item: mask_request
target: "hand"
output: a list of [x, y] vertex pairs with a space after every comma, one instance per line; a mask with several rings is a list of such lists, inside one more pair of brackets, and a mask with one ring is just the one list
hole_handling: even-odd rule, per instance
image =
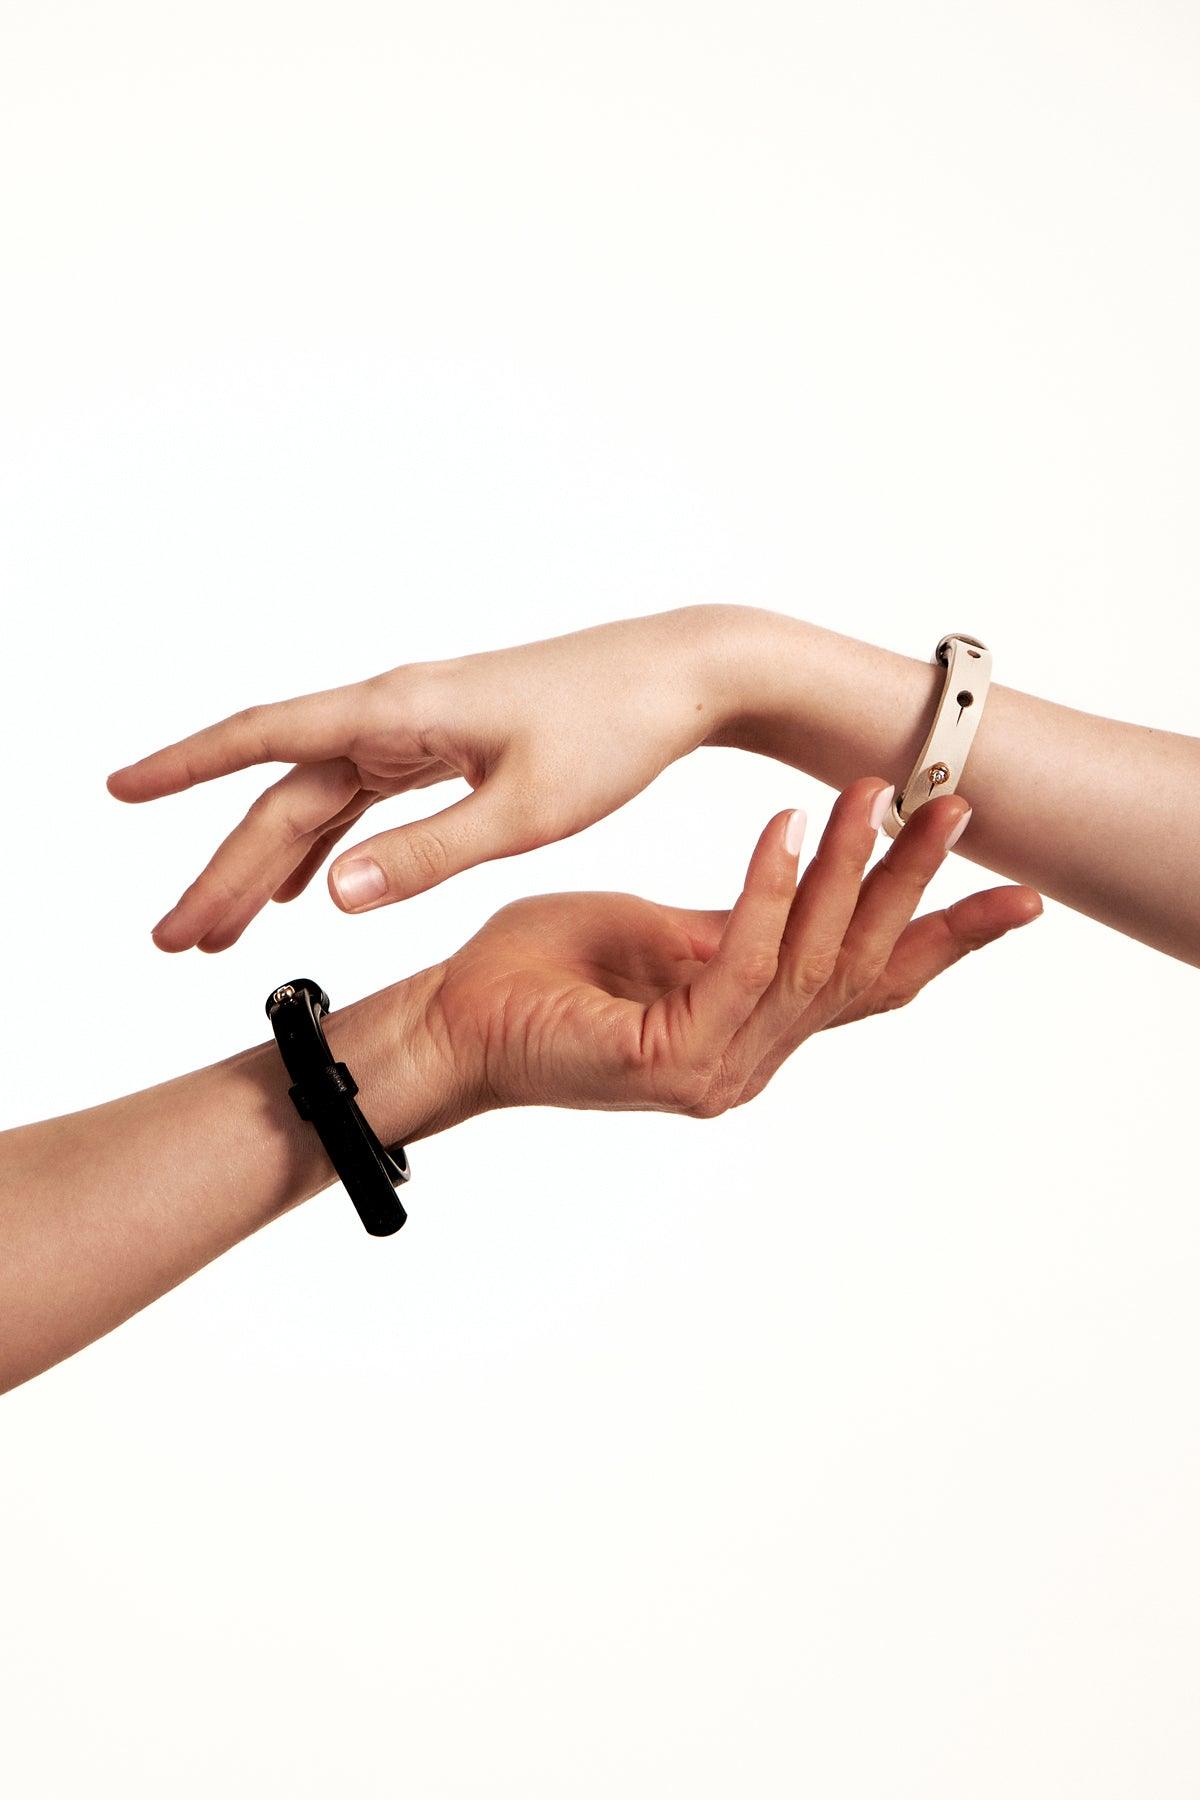
[[475, 791], [432, 817], [369, 838], [339, 859], [330, 872], [330, 892], [344, 911], [364, 911], [417, 894], [484, 860], [516, 854], [575, 833], [624, 804], [674, 760], [702, 743], [710, 731], [718, 658], [696, 608], [597, 628], [529, 646], [446, 662], [402, 667], [363, 683], [241, 712], [111, 775], [108, 786], [117, 799], [136, 802], [155, 799], [255, 764], [282, 761], [296, 765], [263, 793], [152, 935], [161, 949], [221, 951], [234, 943], [269, 899], [288, 901], [302, 892], [342, 837], [380, 798], [462, 777]]
[[523, 900], [503, 909], [429, 981], [416, 1014], [421, 1026], [403, 1055], [412, 1068], [417, 1038], [438, 1044], [443, 1077], [429, 1130], [491, 1107], [532, 1104], [605, 1109], [670, 1110], [707, 1118], [754, 1097], [798, 1045], [818, 1030], [902, 1005], [960, 958], [1040, 914], [1040, 898], [1028, 888], [1004, 887], [977, 894], [913, 922], [912, 913], [969, 811], [961, 796], [941, 798], [923, 807], [880, 862], [862, 879], [889, 789], [874, 777], [856, 783], [838, 799], [816, 855], [796, 884], [799, 815], [782, 813], [769, 823], [754, 852], [741, 896], [730, 913], [681, 910], [618, 894], [566, 894]]

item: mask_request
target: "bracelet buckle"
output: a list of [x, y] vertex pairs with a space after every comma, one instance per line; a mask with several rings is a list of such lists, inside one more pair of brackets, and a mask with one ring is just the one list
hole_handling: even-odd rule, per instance
[[321, 1023], [331, 1008], [327, 994], [312, 980], [298, 979], [272, 990], [265, 1006], [285, 1068], [294, 1080], [288, 1094], [300, 1118], [313, 1125], [368, 1234], [390, 1236], [406, 1222], [406, 1212], [395, 1189], [411, 1177], [404, 1145], [383, 1146], [357, 1105], [358, 1085], [345, 1062], [334, 1062]]
[[961, 778], [990, 687], [992, 660], [990, 650], [979, 640], [962, 633], [950, 633], [939, 640], [931, 660], [946, 672], [931, 728], [906, 783], [894, 798], [883, 825], [888, 835], [894, 838], [918, 809], [936, 794], [954, 793]]

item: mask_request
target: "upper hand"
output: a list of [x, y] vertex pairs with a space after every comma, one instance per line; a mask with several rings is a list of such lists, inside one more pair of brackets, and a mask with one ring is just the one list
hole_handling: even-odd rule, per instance
[[507, 650], [440, 663], [404, 666], [362, 683], [243, 711], [112, 774], [107, 785], [118, 799], [137, 802], [155, 799], [258, 763], [281, 762], [295, 765], [259, 797], [185, 893], [153, 930], [161, 949], [220, 951], [233, 944], [269, 899], [288, 901], [300, 894], [343, 836], [380, 798], [462, 777], [474, 791], [433, 816], [367, 839], [339, 858], [330, 871], [330, 892], [344, 911], [363, 911], [414, 895], [481, 861], [522, 852], [577, 832], [625, 803], [672, 761], [701, 743], [711, 729], [711, 685], [693, 608]]

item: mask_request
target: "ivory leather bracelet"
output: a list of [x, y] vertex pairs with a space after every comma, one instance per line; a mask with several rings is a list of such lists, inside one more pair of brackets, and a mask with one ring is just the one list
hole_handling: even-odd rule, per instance
[[919, 807], [938, 794], [954, 793], [964, 769], [990, 687], [992, 659], [990, 651], [979, 640], [954, 632], [941, 638], [931, 659], [945, 671], [942, 689], [931, 728], [912, 771], [902, 789], [896, 795], [883, 823], [888, 836], [895, 838]]
[[334, 1061], [321, 1024], [331, 1006], [327, 995], [314, 981], [300, 978], [276, 988], [267, 998], [266, 1009], [283, 1062], [294, 1083], [288, 1094], [300, 1117], [313, 1125], [368, 1234], [389, 1236], [404, 1225], [407, 1214], [395, 1189], [411, 1177], [404, 1146], [383, 1147], [356, 1103], [357, 1085], [346, 1064]]

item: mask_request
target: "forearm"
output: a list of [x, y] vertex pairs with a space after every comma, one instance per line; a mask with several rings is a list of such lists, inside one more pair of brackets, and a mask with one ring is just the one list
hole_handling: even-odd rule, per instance
[[[960, 789], [975, 811], [959, 853], [1176, 957], [1200, 965], [1200, 740], [1089, 715], [1000, 686], [992, 686]], [[704, 609], [713, 670], [715, 724], [706, 742], [748, 749], [785, 761], [836, 787], [867, 771], [903, 783], [923, 743], [940, 685], [940, 671], [928, 664], [779, 615], [733, 607]]]
[[[333, 1174], [314, 1130], [299, 1119], [287, 1096], [288, 1078], [273, 1042], [199, 1071], [80, 1113], [12, 1130], [0, 1135], [0, 1392], [22, 1382], [111, 1329], [259, 1228], [330, 1183]], [[409, 1141], [447, 1124], [437, 1045], [422, 1043], [420, 1025], [432, 972], [331, 1015], [326, 1032], [335, 1056], [349, 1064], [359, 1082], [362, 1108], [383, 1142]]]

